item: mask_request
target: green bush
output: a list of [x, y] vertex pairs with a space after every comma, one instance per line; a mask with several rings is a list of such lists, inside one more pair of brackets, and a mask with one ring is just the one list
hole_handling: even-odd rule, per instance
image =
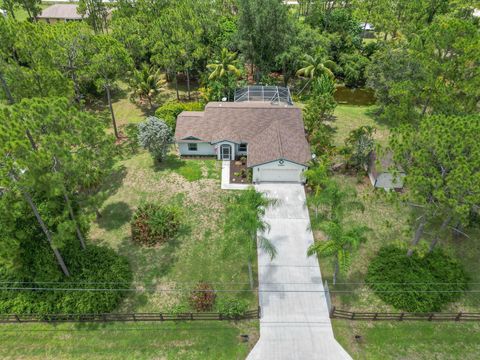
[[249, 303], [244, 299], [230, 298], [227, 297], [223, 298], [218, 298], [216, 307], [218, 312], [225, 316], [233, 318], [240, 317], [244, 315], [248, 309]]
[[155, 111], [155, 116], [160, 119], [163, 119], [168, 126], [173, 130], [175, 130], [176, 124], [176, 119], [179, 114], [183, 111], [199, 111], [203, 110], [205, 105], [199, 102], [191, 102], [185, 103], [177, 101], [173, 101], [167, 103], [160, 107]]
[[10, 287], [42, 288], [46, 290], [0, 290], [0, 313], [32, 314], [63, 313], [75, 314], [84, 313], [103, 313], [113, 311], [128, 292], [122, 291], [81, 291], [77, 289], [103, 289], [107, 288], [118, 289], [129, 288], [132, 280], [132, 273], [127, 259], [119, 255], [112, 249], [106, 247], [90, 245], [84, 250], [71, 244], [62, 251], [65, 262], [72, 275], [68, 278], [62, 275], [51, 251], [47, 244], [37, 243], [30, 253], [25, 255], [30, 263], [29, 270], [22, 271], [0, 268], [0, 278], [4, 281], [11, 281]]
[[415, 251], [411, 257], [407, 257], [405, 249], [392, 246], [386, 246], [381, 249], [369, 265], [366, 278], [367, 284], [382, 300], [400, 310], [411, 312], [423, 312], [440, 311], [444, 305], [457, 299], [462, 295], [462, 291], [467, 289], [467, 277], [461, 265], [454, 259], [447, 255], [440, 249], [436, 249], [431, 253], [422, 255]]
[[182, 213], [181, 208], [175, 205], [163, 205], [151, 203], [147, 203], [140, 206], [135, 213], [131, 225], [132, 238], [134, 242], [146, 245], [154, 245], [164, 243], [176, 236], [180, 228], [182, 220]]

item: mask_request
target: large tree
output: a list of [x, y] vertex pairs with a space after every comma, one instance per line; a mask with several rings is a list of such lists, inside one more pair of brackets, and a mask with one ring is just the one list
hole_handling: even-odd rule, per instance
[[85, 247], [84, 235], [87, 228], [90, 208], [86, 205], [91, 201], [83, 193], [91, 186], [92, 178], [97, 178], [97, 182], [107, 174], [112, 165], [112, 143], [106, 134], [103, 120], [86, 112], [82, 112], [70, 105], [66, 99], [51, 98], [47, 99], [27, 99], [4, 110], [0, 115], [1, 136], [2, 186], [10, 192], [11, 200], [16, 201], [15, 192], [27, 202], [52, 248], [64, 273], [68, 276], [68, 272], [60, 254], [60, 249], [72, 238], [77, 237], [83, 247]]
[[238, 30], [239, 47], [251, 66], [252, 74], [254, 73], [256, 81], [260, 82], [262, 75], [265, 75], [274, 68], [276, 57], [284, 52], [286, 49], [293, 31], [292, 21], [288, 14], [288, 9], [281, 0], [239, 0], [238, 5], [239, 9]]
[[480, 99], [480, 54], [477, 50], [480, 46], [480, 35], [475, 25], [469, 20], [464, 20], [452, 17], [439, 16], [429, 26], [404, 40], [386, 45], [372, 57], [372, 64], [367, 68], [368, 76], [367, 85], [374, 89], [380, 108], [380, 114], [381, 118], [394, 124], [406, 122], [416, 123], [423, 117], [430, 114], [468, 114], [477, 112], [477, 104]]
[[480, 201], [480, 143], [478, 139], [480, 132], [480, 115], [462, 116], [453, 116], [437, 115], [424, 118], [417, 127], [407, 125], [397, 128], [392, 136], [391, 145], [396, 163], [403, 168], [406, 173], [405, 181], [408, 191], [404, 194], [405, 200], [414, 208], [415, 224], [415, 232], [412, 242], [412, 249], [408, 252], [411, 256], [414, 247], [425, 234], [425, 229], [429, 228], [431, 236], [430, 250], [449, 233], [445, 230], [450, 227], [458, 231], [459, 227], [467, 227], [471, 225], [474, 213], [478, 212]]
[[88, 70], [94, 79], [98, 88], [105, 91], [107, 97], [107, 101], [111, 116], [113, 128], [116, 138], [119, 138], [119, 134], [112, 104], [112, 89], [118, 79], [124, 78], [133, 65], [130, 57], [124, 46], [114, 38], [108, 35], [97, 35], [92, 40], [93, 54], [90, 60], [90, 64]]

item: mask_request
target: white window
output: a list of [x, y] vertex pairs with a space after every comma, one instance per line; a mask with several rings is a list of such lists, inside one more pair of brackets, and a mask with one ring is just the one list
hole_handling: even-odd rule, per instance
[[239, 146], [238, 151], [242, 152], [246, 152], [247, 150], [247, 144], [245, 143], [241, 143]]
[[197, 145], [197, 143], [188, 143], [188, 150], [191, 151], [196, 151], [198, 150]]

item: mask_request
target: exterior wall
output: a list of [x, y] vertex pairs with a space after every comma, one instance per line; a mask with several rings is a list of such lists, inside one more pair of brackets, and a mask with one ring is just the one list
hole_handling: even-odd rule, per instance
[[281, 160], [275, 161], [253, 167], [253, 179], [252, 179], [254, 183], [265, 182], [303, 182], [305, 181], [303, 173], [307, 168], [306, 166], [298, 164], [285, 160], [281, 164]]
[[181, 142], [183, 143], [178, 143], [178, 146], [180, 154], [183, 155], [196, 156], [194, 155], [203, 156], [215, 156], [216, 154], [214, 146], [207, 142], [200, 142], [196, 143], [197, 145], [197, 151], [189, 151], [188, 148], [188, 143], [185, 143]]
[[246, 156], [248, 153], [248, 144], [247, 147], [247, 151], [240, 151], [239, 149], [240, 145], [238, 144], [236, 144], [235, 147], [235, 151], [236, 155], [241, 157], [242, 156]]

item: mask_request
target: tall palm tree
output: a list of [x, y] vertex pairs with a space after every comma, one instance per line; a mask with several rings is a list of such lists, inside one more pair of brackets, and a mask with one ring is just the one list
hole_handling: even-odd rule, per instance
[[298, 76], [305, 77], [311, 79], [318, 77], [322, 75], [326, 75], [333, 79], [334, 77], [333, 72], [336, 66], [334, 62], [330, 60], [325, 60], [324, 56], [317, 55], [313, 56], [306, 54], [303, 59], [302, 64], [303, 67], [298, 70], [296, 74]]
[[208, 78], [210, 80], [223, 79], [229, 75], [233, 75], [238, 78], [241, 73], [237, 66], [238, 64], [237, 53], [229, 52], [227, 48], [222, 48], [220, 56], [220, 60], [218, 60], [213, 63], [207, 65], [207, 67], [211, 72]]
[[246, 240], [247, 244], [247, 261], [249, 276], [250, 286], [253, 290], [253, 278], [252, 263], [257, 254], [256, 253], [257, 246], [266, 252], [273, 259], [276, 254], [276, 249], [274, 245], [264, 234], [268, 233], [270, 229], [270, 225], [263, 220], [267, 207], [275, 205], [276, 201], [268, 198], [263, 194], [258, 192], [253, 188], [241, 192], [235, 195], [227, 208], [227, 218], [225, 226], [225, 231], [228, 239], [238, 244], [243, 244]]
[[141, 99], [142, 100], [147, 100], [151, 108], [152, 106], [152, 101], [155, 96], [159, 93], [161, 88], [163, 84], [161, 77], [160, 70], [153, 67], [143, 64], [140, 70], [134, 70], [132, 79], [131, 84], [133, 91], [132, 95]]
[[351, 258], [352, 252], [358, 248], [363, 243], [367, 241], [366, 234], [370, 229], [364, 226], [356, 226], [356, 225], [346, 228], [338, 221], [327, 221], [320, 224], [318, 227], [327, 237], [327, 241], [317, 241], [308, 248], [307, 255], [311, 256], [315, 254], [321, 257], [332, 257], [333, 261], [333, 284], [335, 285], [339, 273], [346, 273], [351, 265]]

